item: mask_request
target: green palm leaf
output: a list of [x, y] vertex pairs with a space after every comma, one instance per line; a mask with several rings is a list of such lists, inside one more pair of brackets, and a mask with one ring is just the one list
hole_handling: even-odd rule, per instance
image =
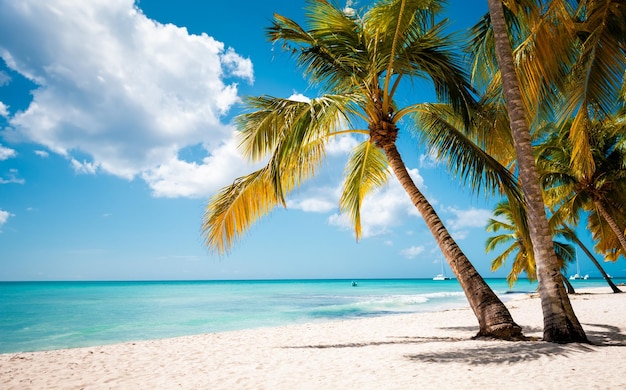
[[357, 240], [361, 237], [361, 225], [360, 218], [362, 202], [366, 195], [374, 189], [381, 187], [386, 183], [390, 174], [386, 157], [371, 141], [364, 141], [357, 146], [353, 152], [345, 169], [345, 174], [346, 178], [344, 182], [343, 191], [340, 200], [340, 209], [342, 213], [348, 214], [355, 227], [355, 232]]

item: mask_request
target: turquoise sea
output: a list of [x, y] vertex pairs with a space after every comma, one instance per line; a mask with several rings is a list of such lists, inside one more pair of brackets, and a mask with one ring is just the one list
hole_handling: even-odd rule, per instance
[[[457, 280], [435, 281], [428, 279], [394, 279], [390, 280], [359, 280], [354, 288], [351, 280], [278, 280], [256, 281], [184, 281], [112, 282], [0, 282], [0, 353], [82, 347], [131, 341], [292, 324], [431, 311], [468, 306]], [[511, 290], [504, 279], [486, 279], [490, 286], [506, 301], [517, 294], [535, 291], [537, 285], [521, 280]], [[602, 279], [573, 280], [574, 287], [607, 286]], [[615, 283], [626, 281], [616, 278]]]

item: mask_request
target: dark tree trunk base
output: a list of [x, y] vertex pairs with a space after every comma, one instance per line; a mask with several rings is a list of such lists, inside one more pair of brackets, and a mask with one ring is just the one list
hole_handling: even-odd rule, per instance
[[499, 325], [492, 326], [487, 330], [480, 330], [478, 334], [471, 338], [477, 340], [491, 340], [516, 341], [528, 341], [532, 339], [523, 335], [521, 327], [515, 324], [506, 323]]

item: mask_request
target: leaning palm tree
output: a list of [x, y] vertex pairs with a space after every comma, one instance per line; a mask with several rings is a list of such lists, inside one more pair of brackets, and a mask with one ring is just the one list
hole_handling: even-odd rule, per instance
[[[583, 329], [574, 312], [561, 279], [560, 269], [552, 241], [552, 235], [549, 227], [537, 170], [534, 159], [529, 126], [533, 119], [529, 117], [516, 70], [511, 43], [509, 38], [502, 0], [488, 0], [489, 12], [493, 33], [494, 49], [498, 64], [513, 137], [517, 161], [517, 168], [527, 206], [527, 220], [537, 269], [538, 287], [541, 299], [544, 322], [543, 340], [551, 342], [567, 343], [572, 342], [587, 342], [587, 338]], [[547, 38], [548, 34], [544, 36], [537, 34], [537, 46], [542, 48], [551, 47], [547, 41], [542, 41], [538, 38]], [[535, 96], [534, 91], [527, 91]], [[539, 54], [538, 59], [544, 59]], [[532, 102], [532, 98], [525, 99]]]
[[285, 198], [288, 193], [314, 174], [324, 157], [325, 145], [332, 137], [350, 133], [362, 137], [362, 141], [354, 150], [348, 162], [340, 208], [353, 222], [357, 239], [361, 236], [360, 212], [365, 195], [386, 183], [391, 171], [399, 181], [422, 216], [463, 289], [479, 323], [479, 336], [513, 339], [523, 338], [520, 327], [514, 322], [505, 306], [484, 281], [453, 239], [431, 205], [412, 180], [396, 146], [400, 121], [420, 108], [419, 104], [398, 107], [394, 98], [402, 82], [418, 78], [431, 79], [440, 100], [448, 103], [468, 121], [467, 109], [472, 102], [472, 93], [463, 70], [456, 64], [450, 38], [444, 36], [445, 22], [434, 24], [434, 16], [442, 9], [439, 1], [381, 0], [362, 15], [349, 15], [325, 0], [309, 1], [306, 17], [308, 28], [277, 14], [268, 32], [269, 39], [293, 54], [306, 77], [326, 93], [308, 103], [266, 96], [248, 98], [245, 103], [250, 111], [237, 117], [242, 139], [242, 151], [252, 160], [268, 159], [267, 165], [250, 175], [240, 178], [213, 197], [207, 206], [203, 228], [208, 246], [222, 252], [228, 250], [236, 239], [255, 221], [275, 207], [286, 204]]

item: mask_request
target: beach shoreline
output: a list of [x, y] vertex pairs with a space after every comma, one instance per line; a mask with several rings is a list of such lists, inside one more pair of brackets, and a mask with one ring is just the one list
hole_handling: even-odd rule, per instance
[[[556, 344], [539, 341], [509, 342], [493, 340], [471, 340], [478, 330], [477, 322], [470, 308], [431, 312], [345, 320], [226, 332], [60, 350], [0, 354], [0, 387], [4, 389], [173, 389], [284, 389], [290, 388], [330, 389], [356, 386], [362, 389], [438, 389], [457, 388], [568, 389], [617, 388], [626, 384], [626, 294], [612, 294], [609, 288], [584, 288], [569, 297], [576, 313], [592, 344]], [[526, 336], [541, 339], [542, 321], [540, 302], [536, 294], [529, 294], [506, 302], [515, 321], [522, 326]]]

